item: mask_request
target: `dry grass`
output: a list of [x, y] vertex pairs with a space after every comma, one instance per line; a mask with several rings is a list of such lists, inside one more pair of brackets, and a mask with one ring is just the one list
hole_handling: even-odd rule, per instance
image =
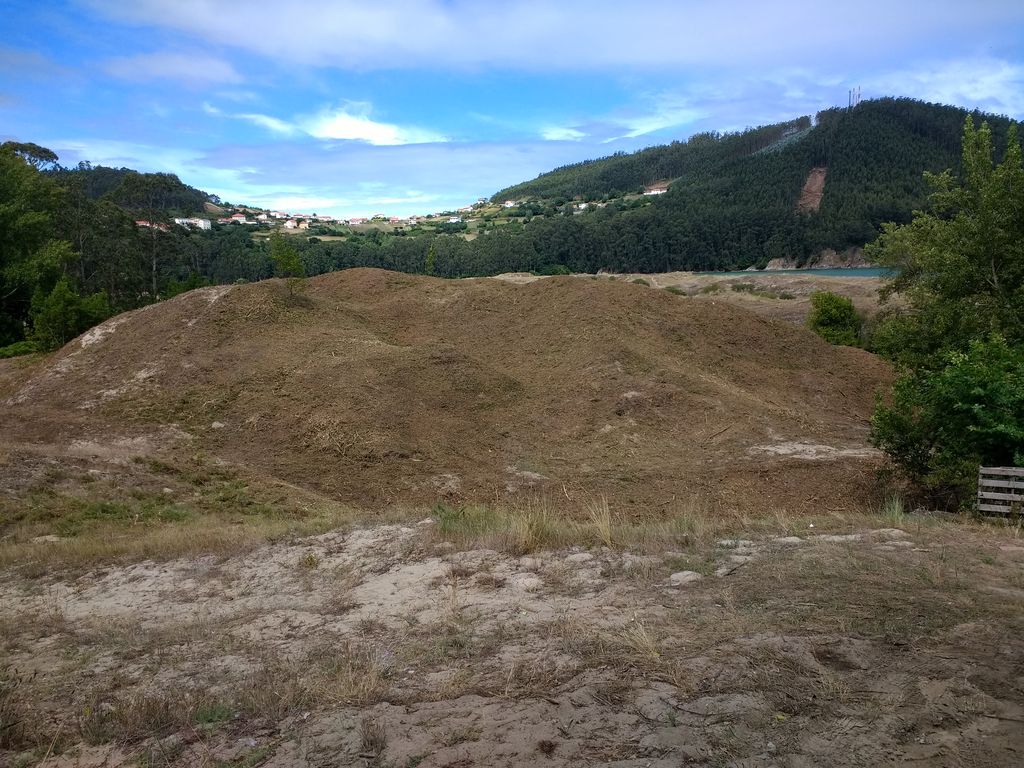
[[150, 559], [158, 561], [211, 554], [224, 557], [244, 553], [268, 543], [322, 533], [352, 521], [344, 510], [322, 510], [303, 519], [278, 518], [255, 516], [237, 520], [214, 517], [199, 518], [187, 522], [132, 528], [116, 525], [95, 527], [80, 535], [53, 541], [16, 541], [0, 543], [0, 569], [15, 568], [24, 576], [38, 576], [63, 568], [86, 568], [105, 563], [134, 561]]
[[360, 723], [361, 754], [368, 757], [377, 758], [383, 753], [387, 746], [387, 733], [383, 726], [378, 721], [368, 717], [364, 717]]
[[11, 667], [2, 667], [0, 671], [0, 750], [11, 749], [19, 749], [35, 746], [40, 740], [40, 735], [37, 730], [39, 725], [28, 689], [32, 677], [26, 673], [22, 673]]
[[[587, 601], [568, 600], [580, 569], [625, 558], [601, 551], [585, 566], [565, 562], [564, 551], [534, 556], [548, 591], [538, 595], [500, 593], [525, 608], [497, 619], [481, 606], [505, 585], [490, 569], [527, 568], [513, 557], [487, 559], [481, 571], [456, 561], [434, 583], [434, 621], [401, 620], [387, 613], [361, 620], [336, 618], [352, 608], [351, 591], [361, 578], [357, 567], [332, 565], [338, 553], [321, 542], [286, 550], [285, 578], [314, 581], [323, 598], [311, 599], [307, 609], [322, 615], [325, 624], [300, 637], [282, 627], [254, 641], [237, 630], [264, 614], [257, 608], [158, 622], [69, 619], [59, 602], [39, 614], [7, 614], [0, 624], [0, 642], [22, 654], [44, 646], [60, 656], [48, 683], [0, 676], [0, 724], [29, 723], [5, 728], [12, 741], [28, 748], [85, 741], [137, 745], [172, 734], [193, 733], [205, 724], [276, 722], [301, 712], [454, 699], [468, 693], [512, 699], [561, 698], [567, 691], [588, 690], [598, 705], [623, 711], [652, 680], [674, 686], [678, 700], [705, 694], [756, 692], [779, 712], [837, 716], [860, 703], [858, 686], [846, 667], [815, 663], [784, 650], [756, 645], [786, 635], [811, 648], [818, 638], [849, 638], [916, 657], [966, 623], [1000, 628], [984, 645], [997, 647], [1020, 621], [1014, 598], [981, 592], [984, 580], [1009, 584], [998, 546], [1008, 541], [1007, 532], [986, 524], [948, 522], [905, 514], [903, 528], [915, 531], [915, 548], [885, 549], [882, 539], [833, 544], [817, 542], [786, 548], [764, 542], [755, 558], [727, 578], [710, 578], [681, 592], [651, 588], [612, 569], [605, 576], [614, 613], [579, 607]], [[579, 519], [561, 520], [540, 504], [504, 511], [482, 508], [438, 513], [434, 533], [406, 533], [411, 539], [434, 535], [467, 548], [485, 546], [516, 555], [571, 543], [639, 552], [680, 552], [663, 559], [665, 568], [708, 571], [731, 551], [714, 543], [730, 534], [753, 538], [890, 526], [891, 515], [823, 516], [811, 532], [808, 520], [781, 512], [756, 520], [716, 520], [696, 504], [676, 509], [661, 520], [630, 520], [601, 503], [581, 510]], [[438, 737], [442, 745], [470, 742], [474, 734], [454, 723]], [[385, 720], [366, 727], [370, 739], [363, 756], [376, 761], [388, 750], [371, 732]], [[395, 551], [373, 543], [370, 556], [394, 565]], [[533, 612], [561, 599], [558, 619], [539, 617]], [[301, 554], [322, 551], [315, 565], [304, 565]], [[48, 717], [37, 717], [36, 701], [50, 702]], [[54, 713], [68, 711], [63, 724]]]
[[438, 524], [434, 530], [435, 535], [461, 549], [491, 549], [515, 555], [575, 546], [634, 550], [642, 552], [659, 552], [706, 543], [713, 534], [734, 529], [735, 521], [716, 520], [702, 504], [694, 503], [683, 505], [661, 517], [646, 520], [617, 515], [604, 498], [585, 503], [577, 517], [556, 513], [542, 500], [533, 500], [516, 507], [495, 507], [476, 505], [457, 507], [437, 504], [432, 513]]

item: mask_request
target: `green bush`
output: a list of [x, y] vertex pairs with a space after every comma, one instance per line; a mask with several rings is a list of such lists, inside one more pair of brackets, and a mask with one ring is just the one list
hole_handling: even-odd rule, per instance
[[1010, 346], [1000, 335], [987, 340], [972, 342], [966, 351], [947, 354], [944, 366], [936, 369], [921, 369], [904, 374], [895, 383], [890, 404], [880, 404], [872, 419], [872, 441], [895, 461], [907, 475], [938, 499], [952, 504], [961, 505], [973, 496], [978, 466], [1024, 466], [1024, 349]]
[[859, 346], [863, 322], [849, 298], [827, 291], [817, 291], [811, 295], [812, 310], [808, 320], [808, 327], [828, 342], [838, 345]]
[[39, 347], [35, 342], [26, 340], [14, 343], [0, 348], [0, 359], [5, 359], [28, 354], [31, 354], [39, 351]]

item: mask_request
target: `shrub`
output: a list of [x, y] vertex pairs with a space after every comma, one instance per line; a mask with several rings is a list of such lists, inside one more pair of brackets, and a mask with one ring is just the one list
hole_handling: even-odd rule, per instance
[[887, 453], [909, 477], [931, 493], [936, 500], [962, 505], [973, 495], [978, 465], [1005, 466], [1024, 466], [1024, 349], [1010, 346], [1000, 335], [987, 340], [972, 342], [966, 352], [948, 353], [944, 366], [937, 369], [921, 369], [903, 374], [894, 386], [891, 404], [879, 405], [872, 419], [872, 442]]
[[811, 295], [812, 310], [808, 320], [808, 327], [828, 342], [838, 345], [859, 346], [863, 322], [849, 298], [827, 291], [817, 291]]

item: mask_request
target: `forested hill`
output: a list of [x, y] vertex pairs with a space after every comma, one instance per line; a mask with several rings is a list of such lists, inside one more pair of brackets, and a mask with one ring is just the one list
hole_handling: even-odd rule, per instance
[[[886, 165], [893, 180], [910, 172], [919, 183], [922, 171], [931, 164], [947, 168], [958, 161], [960, 136], [967, 110], [909, 99], [886, 98], [866, 101], [852, 109], [834, 108], [818, 113], [815, 127], [808, 116], [734, 133], [698, 133], [686, 140], [568, 165], [496, 192], [491, 200], [559, 198], [593, 200], [639, 192], [655, 181], [681, 179], [690, 184], [734, 170], [743, 164], [767, 168], [773, 165], [766, 155], [780, 152], [792, 165], [837, 164], [841, 167], [859, 164]], [[973, 112], [976, 123], [987, 119], [999, 138], [1005, 138], [1006, 118]]]
[[[863, 102], [853, 109], [839, 108], [819, 112], [813, 128], [809, 117], [732, 134], [698, 134], [689, 140], [564, 167], [496, 193], [494, 200], [603, 200], [641, 191], [644, 186], [661, 179], [673, 180], [668, 192], [634, 215], [627, 229], [638, 229], [671, 247], [656, 248], [667, 260], [632, 267], [639, 270], [667, 267], [708, 268], [744, 267], [782, 256], [800, 261], [825, 247], [861, 246], [876, 235], [880, 224], [887, 221], [905, 222], [925, 200], [924, 172], [958, 168], [961, 133], [967, 110], [908, 99], [887, 98]], [[825, 188], [819, 211], [809, 215], [796, 213], [798, 197], [810, 171], [817, 166], [826, 168]], [[993, 129], [997, 151], [1002, 151], [1009, 121], [1003, 117], [974, 113], [976, 123], [986, 120]]]
[[683, 142], [675, 141], [670, 144], [647, 148], [631, 154], [619, 152], [607, 157], [560, 167], [531, 181], [523, 182], [499, 191], [491, 198], [496, 202], [512, 199], [555, 198], [595, 200], [639, 192], [647, 185], [658, 180], [706, 174], [714, 163], [723, 159], [742, 157], [801, 138], [811, 126], [811, 117], [804, 116], [791, 121], [757, 128], [734, 134], [700, 133]]

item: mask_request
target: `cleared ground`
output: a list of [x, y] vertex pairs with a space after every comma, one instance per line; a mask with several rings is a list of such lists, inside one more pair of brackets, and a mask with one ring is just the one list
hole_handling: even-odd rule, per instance
[[198, 453], [366, 509], [438, 501], [502, 501], [541, 495], [571, 507], [586, 493], [645, 516], [653, 506], [698, 496], [717, 509], [783, 508], [792, 511], [841, 508], [873, 492], [872, 468], [879, 462], [865, 441], [875, 395], [892, 375], [884, 361], [857, 349], [833, 347], [808, 331], [713, 298], [690, 298], [623, 281], [566, 277], [517, 284], [496, 280], [448, 281], [359, 268], [312, 279], [301, 294], [290, 296], [283, 281], [203, 289], [107, 321], [49, 358], [28, 365], [16, 361], [0, 366], [0, 393], [7, 417], [0, 433], [13, 455], [121, 450], [174, 463]]

